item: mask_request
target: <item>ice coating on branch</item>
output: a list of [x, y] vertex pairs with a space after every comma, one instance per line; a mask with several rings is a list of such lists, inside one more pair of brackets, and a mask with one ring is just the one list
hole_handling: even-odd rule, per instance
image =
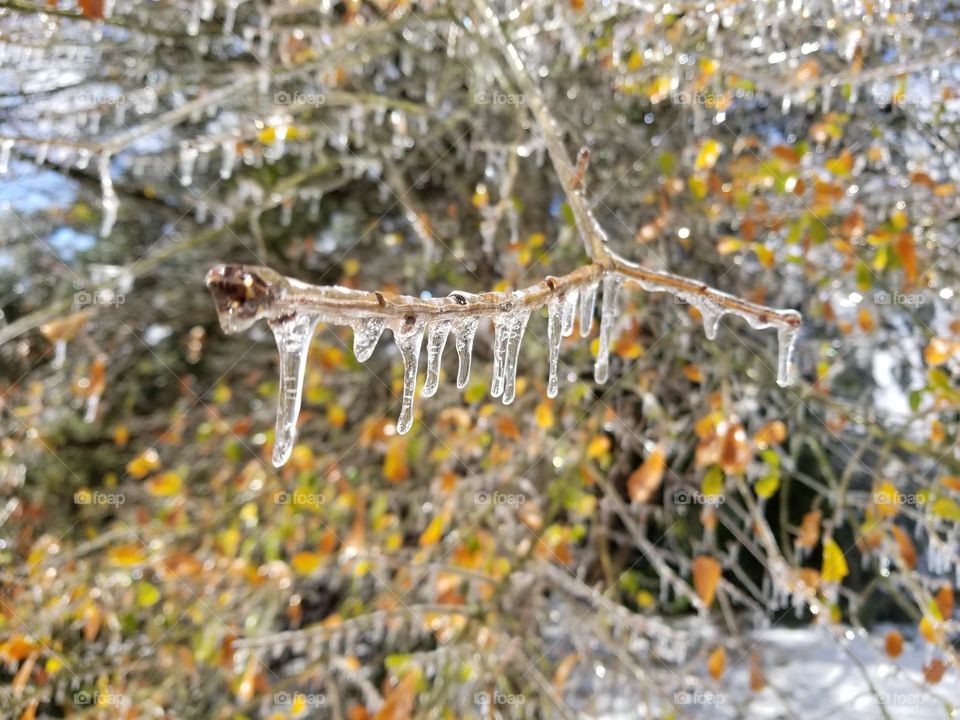
[[568, 291], [561, 301], [561, 333], [564, 337], [568, 337], [573, 334], [579, 293], [578, 289], [574, 289]]
[[275, 467], [283, 466], [290, 457], [296, 437], [296, 427], [302, 399], [302, 390], [310, 342], [318, 320], [316, 316], [304, 314], [278, 320], [270, 323], [278, 347], [280, 372], [278, 403], [272, 461]]
[[441, 321], [427, 325], [427, 365], [425, 382], [422, 392], [423, 397], [431, 397], [436, 393], [439, 382], [440, 364], [444, 347], [451, 329], [451, 321]]
[[103, 211], [103, 215], [100, 234], [104, 237], [109, 235], [116, 220], [119, 207], [119, 201], [113, 186], [110, 170], [110, 163], [111, 157], [107, 152], [100, 156], [98, 163], [98, 170], [101, 187]]
[[617, 318], [617, 300], [623, 281], [621, 275], [611, 274], [605, 274], [603, 280], [603, 289], [601, 311], [601, 318], [598, 353], [595, 365], [595, 379], [599, 384], [607, 381], [609, 369], [609, 353], [611, 345], [613, 332]]
[[424, 328], [423, 321], [411, 316], [393, 322], [390, 326], [404, 365], [401, 411], [397, 423], [397, 433], [404, 434], [410, 430], [413, 420], [413, 409], [419, 358], [423, 338]]
[[494, 361], [491, 391], [492, 397], [502, 397], [503, 404], [511, 404], [515, 396], [516, 373], [520, 346], [530, 314], [529, 310], [522, 309], [499, 315], [494, 318], [495, 335], [494, 346]]
[[479, 325], [479, 317], [467, 317], [452, 321], [452, 330], [458, 355], [459, 363], [457, 381], [458, 388], [462, 389], [466, 387], [469, 381], [471, 366], [472, 351], [474, 338]]
[[549, 357], [549, 370], [547, 390], [548, 397], [555, 398], [558, 392], [558, 364], [564, 317], [567, 306], [565, 302], [558, 298], [552, 298], [548, 304], [548, 324], [547, 329]]
[[385, 319], [377, 315], [353, 321], [351, 325], [354, 333], [353, 349], [358, 362], [364, 362], [370, 358], [380, 338], [385, 327]]
[[580, 333], [581, 337], [587, 337], [590, 333], [592, 328], [594, 311], [598, 282], [593, 282], [583, 287], [580, 293]]

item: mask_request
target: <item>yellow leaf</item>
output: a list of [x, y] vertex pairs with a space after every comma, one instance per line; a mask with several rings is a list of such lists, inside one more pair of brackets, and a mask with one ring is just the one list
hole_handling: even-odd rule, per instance
[[924, 359], [927, 364], [933, 366], [939, 366], [946, 362], [950, 357], [953, 351], [952, 344], [940, 337], [933, 337], [927, 345], [924, 351]]
[[408, 442], [405, 436], [396, 435], [390, 439], [386, 452], [384, 460], [383, 469], [384, 478], [391, 483], [398, 483], [410, 478], [410, 471], [407, 459]]
[[296, 553], [292, 557], [290, 563], [295, 573], [305, 576], [309, 575], [316, 571], [322, 561], [322, 555], [313, 552], [304, 551]]
[[695, 591], [707, 607], [711, 605], [715, 595], [716, 589], [722, 574], [720, 563], [715, 559], [709, 556], [702, 555], [695, 558], [692, 565], [692, 574]]
[[132, 567], [142, 564], [146, 558], [141, 549], [138, 545], [130, 544], [115, 546], [108, 551], [107, 556], [108, 562], [113, 565], [121, 567]]
[[627, 492], [632, 502], [647, 503], [660, 486], [666, 469], [664, 449], [661, 445], [657, 445], [638, 468], [630, 475], [627, 481]]
[[844, 555], [838, 544], [831, 538], [824, 540], [823, 555], [823, 560], [821, 574], [824, 582], [841, 582], [847, 575], [849, 571]]
[[739, 250], [743, 247], [743, 243], [739, 238], [728, 236], [724, 236], [717, 245], [717, 250], [720, 255], [727, 255], [735, 252]]
[[152, 447], [139, 455], [128, 463], [126, 467], [126, 472], [135, 479], [141, 479], [147, 476], [149, 473], [159, 469], [161, 463], [157, 452]]
[[899, 509], [899, 494], [895, 486], [889, 481], [884, 481], [873, 491], [873, 501], [878, 518], [887, 518], [894, 517], [897, 513]]
[[712, 169], [719, 158], [722, 147], [720, 143], [713, 139], [707, 139], [702, 144], [696, 159], [695, 164], [695, 169]]
[[330, 425], [335, 428], [341, 428], [345, 425], [347, 417], [345, 409], [340, 405], [333, 403], [328, 406], [327, 411], [327, 420]]
[[718, 646], [710, 655], [707, 663], [708, 671], [714, 680], [719, 680], [724, 672], [726, 664], [726, 652], [724, 646]]
[[147, 483], [147, 492], [151, 495], [157, 497], [170, 497], [176, 495], [180, 492], [182, 485], [182, 478], [175, 472], [169, 471], [153, 477]]
[[932, 644], [938, 644], [943, 640], [944, 634], [942, 623], [929, 615], [925, 615], [919, 623], [918, 628], [920, 634], [926, 641]]
[[550, 429], [554, 423], [554, 417], [552, 409], [552, 404], [548, 401], [543, 401], [537, 405], [534, 413], [536, 422], [539, 427], [545, 430]]
[[593, 437], [590, 441], [587, 447], [587, 459], [596, 459], [605, 456], [609, 451], [611, 443], [607, 435], [600, 434]]
[[419, 539], [419, 545], [422, 547], [429, 547], [434, 545], [441, 539], [443, 532], [445, 523], [442, 515], [437, 515], [432, 519], [430, 523], [421, 535]]
[[756, 434], [754, 438], [754, 442], [759, 448], [764, 449], [768, 447], [782, 443], [787, 438], [787, 429], [785, 424], [781, 420], [776, 420], [762, 427]]

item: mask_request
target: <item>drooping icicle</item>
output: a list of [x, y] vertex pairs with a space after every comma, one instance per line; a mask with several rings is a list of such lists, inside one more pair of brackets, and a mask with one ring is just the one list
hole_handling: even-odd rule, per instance
[[353, 347], [356, 358], [360, 362], [366, 362], [371, 356], [381, 336], [385, 326], [385, 318], [373, 316], [352, 322], [352, 326], [354, 333]]
[[0, 142], [0, 175], [6, 174], [8, 172], [11, 153], [14, 145], [14, 141], [10, 139], [5, 139]]
[[579, 291], [575, 289], [566, 293], [561, 302], [561, 334], [565, 337], [572, 335], [574, 329], [576, 312], [579, 295]]
[[778, 365], [777, 384], [781, 387], [785, 387], [791, 384], [791, 374], [792, 360], [797, 334], [796, 328], [778, 328]]
[[599, 345], [594, 374], [596, 382], [603, 383], [607, 381], [609, 368], [609, 355], [613, 332], [617, 318], [617, 303], [619, 292], [623, 282], [622, 277], [614, 274], [608, 274], [603, 277], [603, 290], [601, 310], [601, 319], [599, 335]]
[[109, 235], [116, 220], [119, 207], [119, 201], [113, 186], [110, 170], [110, 164], [111, 156], [107, 153], [103, 153], [98, 160], [98, 169], [102, 195], [103, 215], [100, 234], [104, 237]]
[[397, 424], [397, 432], [402, 435], [409, 431], [413, 422], [413, 409], [419, 358], [423, 337], [424, 328], [423, 321], [411, 316], [393, 323], [391, 329], [403, 362], [404, 368], [401, 411]]
[[453, 321], [452, 330], [458, 355], [458, 367], [457, 386], [461, 389], [465, 388], [468, 384], [471, 370], [472, 350], [475, 335], [479, 325], [479, 318], [473, 317], [468, 317]]
[[443, 352], [451, 327], [450, 321], [441, 321], [427, 326], [427, 365], [425, 382], [422, 392], [423, 397], [431, 397], [436, 393], [439, 382], [440, 364]]
[[716, 340], [719, 324], [724, 313], [721, 307], [707, 298], [692, 296], [681, 296], [685, 299], [698, 310], [701, 316], [705, 334], [708, 340]]
[[587, 337], [590, 333], [592, 328], [594, 311], [598, 283], [594, 282], [584, 286], [580, 294], [580, 333], [581, 337]]
[[275, 467], [283, 466], [291, 455], [296, 437], [296, 427], [302, 399], [302, 391], [310, 342], [318, 320], [317, 316], [307, 315], [296, 315], [292, 318], [270, 323], [278, 347], [280, 371], [278, 404], [272, 460]]
[[560, 346], [562, 338], [563, 320], [562, 316], [566, 308], [566, 303], [560, 299], [552, 298], [548, 304], [548, 325], [547, 329], [549, 357], [549, 371], [547, 389], [547, 396], [551, 398], [557, 397], [558, 389], [558, 366]]
[[506, 313], [496, 317], [494, 321], [495, 330], [494, 365], [491, 392], [492, 397], [502, 397], [503, 404], [511, 404], [515, 396], [516, 373], [520, 346], [529, 317], [529, 310], [522, 309], [510, 313]]

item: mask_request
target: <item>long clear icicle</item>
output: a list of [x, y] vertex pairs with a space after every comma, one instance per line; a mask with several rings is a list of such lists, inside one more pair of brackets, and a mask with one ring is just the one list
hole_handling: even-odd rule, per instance
[[561, 302], [561, 332], [564, 337], [568, 337], [573, 334], [574, 329], [577, 306], [579, 295], [579, 291], [575, 289], [566, 293]]
[[353, 349], [358, 362], [364, 362], [370, 358], [381, 336], [385, 326], [385, 319], [376, 315], [355, 321], [351, 324], [354, 332]]
[[98, 170], [101, 186], [103, 215], [100, 234], [103, 238], [109, 235], [117, 218], [119, 203], [113, 184], [110, 171], [111, 156], [107, 153], [103, 153], [98, 160]]
[[581, 337], [587, 337], [590, 333], [592, 329], [594, 310], [598, 283], [594, 282], [583, 287], [580, 296], [580, 333]]
[[273, 449], [272, 461], [275, 467], [283, 466], [290, 457], [296, 437], [296, 427], [302, 399], [302, 391], [309, 347], [318, 318], [311, 315], [297, 315], [291, 319], [271, 324], [279, 352], [280, 378], [275, 437]]
[[408, 433], [413, 424], [413, 408], [417, 377], [419, 358], [423, 339], [424, 325], [422, 321], [411, 317], [395, 322], [391, 327], [404, 367], [401, 410], [397, 425], [397, 433], [402, 434]]
[[427, 364], [426, 377], [422, 392], [423, 397], [431, 397], [436, 393], [439, 383], [440, 365], [444, 348], [451, 329], [451, 321], [440, 321], [427, 326]]
[[491, 392], [492, 397], [502, 397], [503, 404], [511, 404], [515, 396], [516, 375], [519, 352], [522, 339], [530, 314], [527, 309], [499, 315], [494, 320], [495, 331], [494, 364]]
[[609, 364], [609, 355], [613, 332], [617, 318], [617, 302], [619, 293], [623, 280], [621, 276], [613, 274], [606, 274], [603, 279], [603, 289], [601, 311], [601, 319], [599, 337], [599, 345], [594, 374], [596, 382], [604, 383], [608, 380]]
[[554, 298], [548, 302], [548, 324], [547, 329], [549, 357], [549, 371], [547, 389], [547, 396], [551, 398], [556, 397], [558, 390], [558, 364], [566, 303], [560, 299]]
[[472, 350], [475, 335], [479, 325], [479, 318], [472, 317], [455, 320], [452, 325], [452, 330], [458, 355], [458, 367], [457, 386], [461, 389], [465, 388], [468, 384], [471, 370]]

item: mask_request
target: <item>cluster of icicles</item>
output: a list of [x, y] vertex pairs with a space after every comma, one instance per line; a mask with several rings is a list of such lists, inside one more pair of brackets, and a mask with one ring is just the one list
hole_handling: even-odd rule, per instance
[[[242, 332], [257, 318], [267, 317], [279, 350], [279, 396], [272, 461], [278, 468], [287, 462], [294, 446], [310, 341], [319, 322], [352, 327], [354, 333], [353, 350], [360, 363], [369, 360], [385, 329], [390, 329], [403, 363], [403, 383], [400, 414], [395, 428], [401, 435], [411, 430], [420, 356], [425, 337], [427, 348], [427, 369], [421, 395], [431, 398], [439, 386], [441, 357], [448, 340], [452, 334], [459, 361], [457, 388], [465, 388], [469, 382], [473, 342], [483, 313], [457, 312], [428, 317], [412, 315], [397, 317], [354, 310], [342, 314], [328, 308], [312, 310], [311, 292], [355, 293], [343, 288], [315, 288], [283, 277], [280, 285], [289, 287], [299, 297], [291, 298], [298, 311], [258, 308], [256, 315], [238, 315], [238, 305], [218, 299], [218, 313], [222, 328], [229, 333]], [[546, 300], [549, 368], [547, 388], [548, 397], [557, 396], [559, 355], [562, 338], [573, 334], [578, 308], [580, 335], [586, 337], [591, 333], [598, 290], [602, 282], [599, 343], [594, 372], [595, 381], [605, 383], [609, 373], [609, 356], [618, 314], [618, 297], [625, 280], [631, 280], [650, 292], [672, 292], [699, 309], [707, 337], [714, 340], [722, 314], [738, 314], [756, 328], [778, 327], [778, 385], [788, 385], [797, 327], [724, 308], [704, 297], [680, 292], [665, 285], [625, 277], [616, 271], [603, 271], [601, 277], [554, 293]], [[493, 315], [494, 345], [491, 395], [510, 405], [515, 398], [519, 351], [531, 312], [541, 305], [522, 303], [524, 292], [504, 293], [504, 311]], [[458, 306], [467, 306], [479, 296], [456, 290], [449, 295]], [[218, 280], [224, 276], [225, 268], [216, 268], [208, 275], [208, 284], [214, 292]], [[244, 282], [251, 287], [248, 276]]]

